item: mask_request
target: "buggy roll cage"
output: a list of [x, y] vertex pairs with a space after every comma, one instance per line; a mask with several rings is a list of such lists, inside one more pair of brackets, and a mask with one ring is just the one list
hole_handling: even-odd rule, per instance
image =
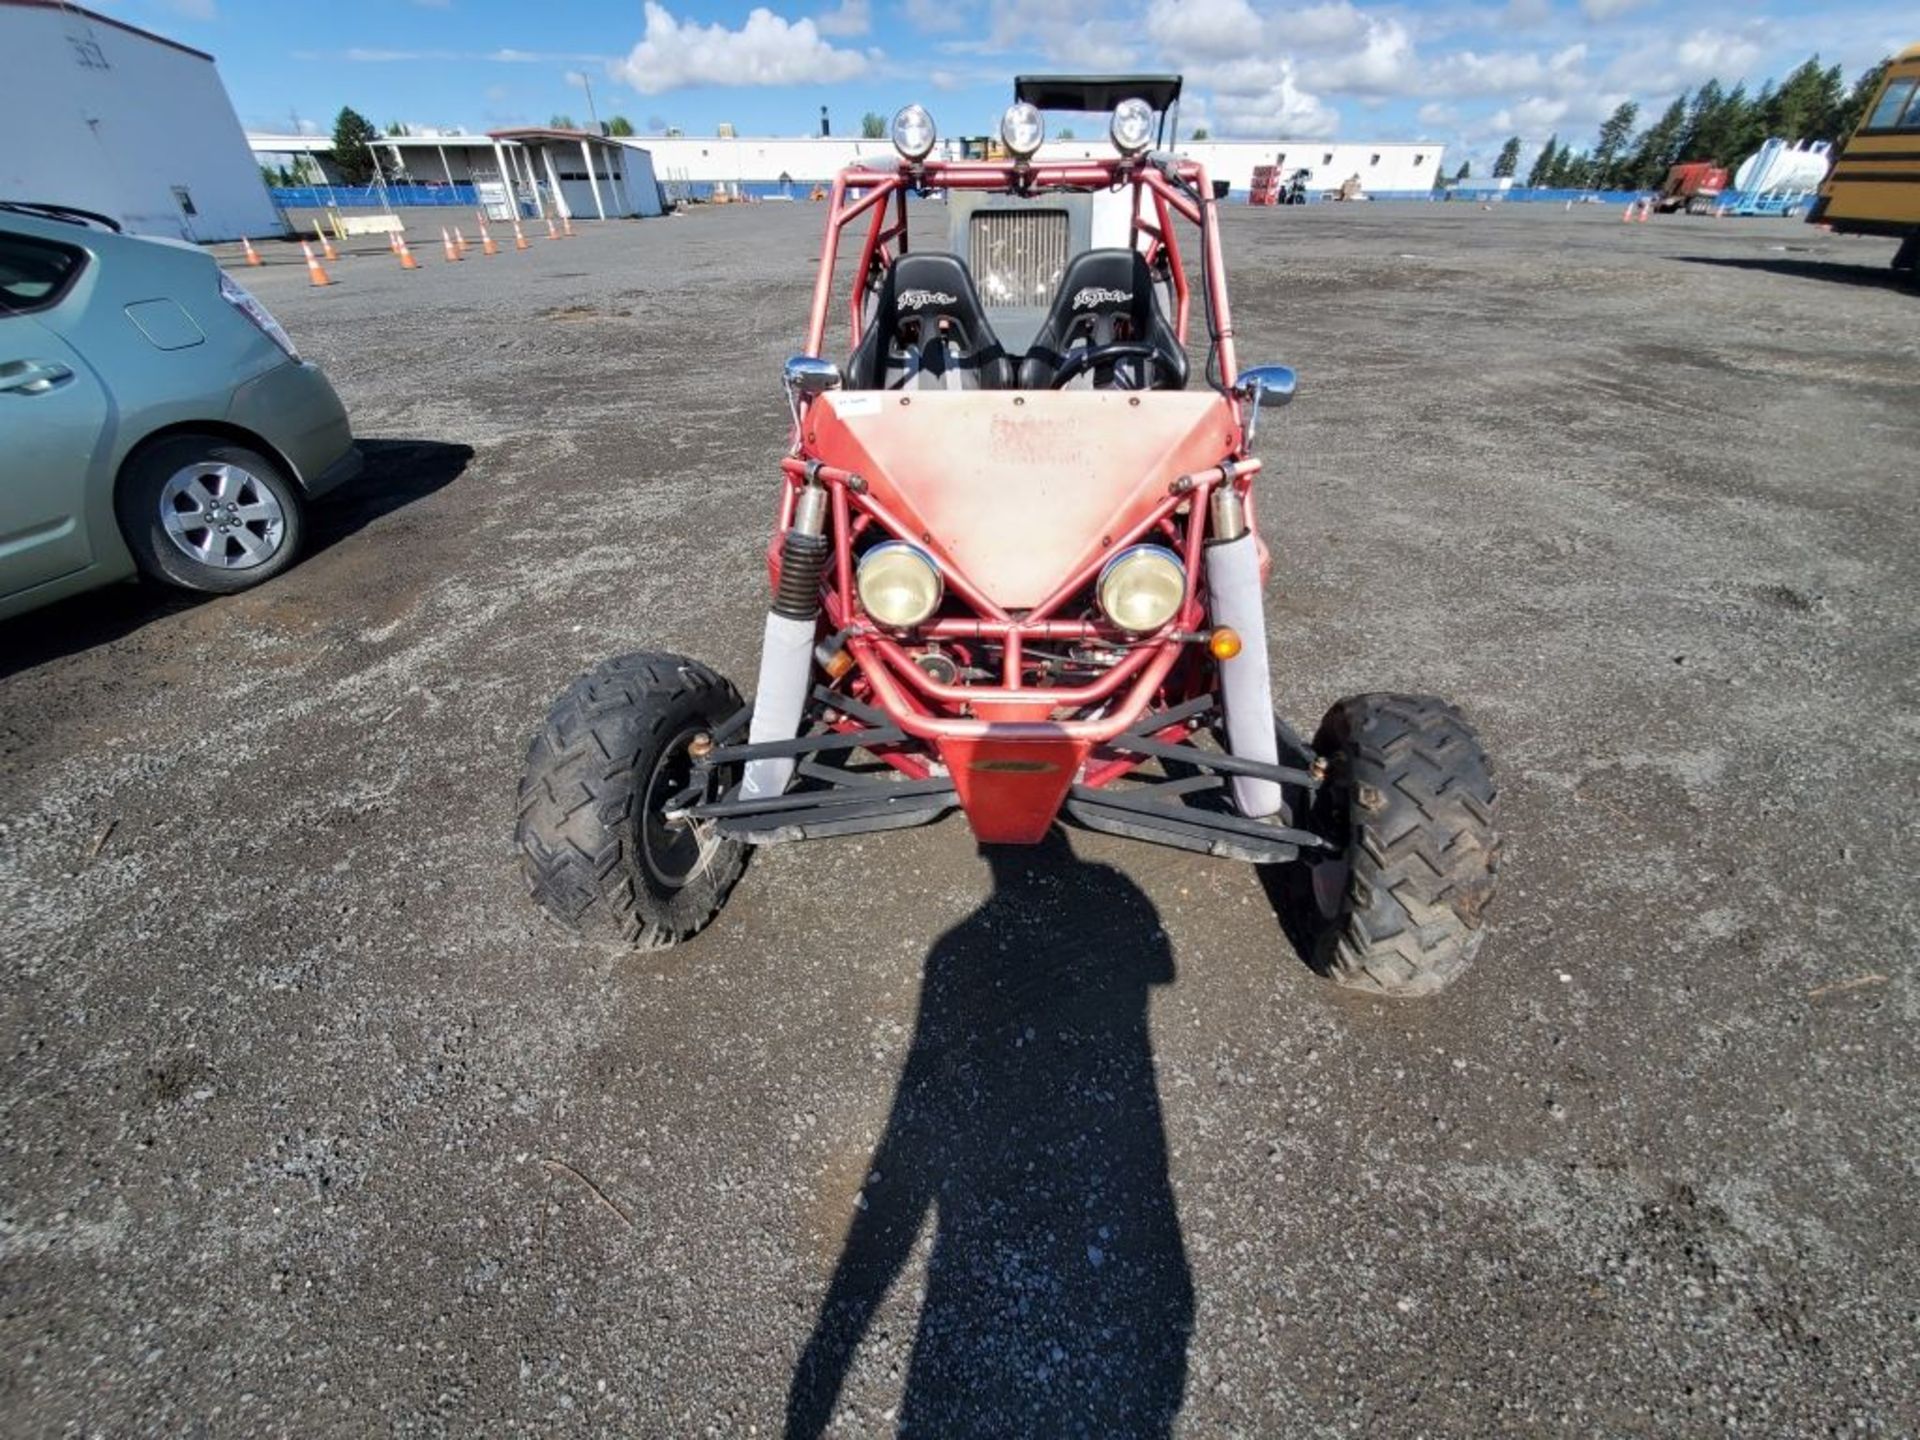
[[1192, 294], [1181, 261], [1174, 221], [1181, 219], [1198, 228], [1209, 351], [1204, 369], [1208, 382], [1239, 410], [1230, 382], [1238, 370], [1211, 183], [1200, 163], [1154, 152], [1146, 155], [1058, 162], [906, 160], [890, 171], [852, 167], [837, 174], [830, 190], [825, 242], [815, 282], [805, 353], [823, 355], [842, 231], [864, 216], [867, 220], [849, 300], [851, 346], [861, 343], [868, 291], [904, 249], [908, 239], [907, 198], [937, 190], [997, 191], [1025, 197], [1052, 191], [1113, 191], [1129, 186], [1132, 200], [1130, 238], [1136, 248], [1143, 237], [1149, 266], [1166, 270], [1175, 300], [1174, 328], [1182, 346], [1187, 347]]
[[[822, 485], [830, 497], [833, 549], [821, 598], [829, 630], [843, 637], [861, 677], [904, 735], [923, 742], [958, 739], [1113, 741], [1150, 710], [1206, 618], [1199, 580], [1209, 498], [1222, 487], [1239, 494], [1253, 525], [1252, 479], [1262, 465], [1244, 452], [1243, 397], [1226, 378], [1238, 374], [1212, 191], [1203, 166], [1193, 161], [1152, 154], [1055, 163], [904, 161], [890, 171], [851, 166], [834, 179], [806, 341], [809, 356], [823, 353], [842, 231], [866, 218], [849, 304], [851, 342], [860, 343], [869, 288], [906, 246], [909, 196], [940, 189], [1037, 193], [1132, 189], [1131, 237], [1153, 264], [1164, 258], [1176, 301], [1175, 330], [1185, 346], [1191, 305], [1173, 222], [1181, 219], [1199, 228], [1210, 353], [1205, 372], [1232, 420], [1219, 464], [1173, 479], [1156, 502], [1140, 507], [1113, 537], [1109, 555], [1149, 538], [1175, 549], [1186, 573], [1186, 590], [1175, 618], [1151, 636], [1124, 636], [1098, 620], [1058, 618], [1060, 611], [1094, 582], [1106, 555], [1082, 563], [1037, 606], [1017, 613], [998, 606], [956, 567], [942, 567], [944, 580], [974, 614], [966, 619], [933, 619], [918, 631], [927, 637], [989, 641], [1003, 646], [999, 684], [944, 683], [926, 674], [899, 640], [866, 622], [854, 587], [853, 535], [870, 524], [895, 537], [914, 533], [873, 494], [861, 476], [813, 458], [806, 412], [814, 400], [798, 403], [769, 563], [777, 567], [778, 538], [793, 524], [798, 494], [808, 484]], [[1125, 655], [1084, 684], [1031, 685], [1024, 674], [1023, 643], [1123, 639]], [[889, 750], [882, 758], [917, 779], [929, 772], [921, 755]], [[1101, 784], [1140, 763], [1137, 755], [1097, 769], [1090, 783]], [[1076, 719], [1040, 718], [1056, 711], [1092, 709], [1098, 714]]]

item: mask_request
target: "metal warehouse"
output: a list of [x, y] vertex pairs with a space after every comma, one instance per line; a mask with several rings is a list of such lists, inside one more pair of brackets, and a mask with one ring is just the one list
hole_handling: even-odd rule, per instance
[[[1205, 165], [1214, 180], [1227, 182], [1234, 191], [1248, 190], [1256, 165], [1280, 165], [1287, 173], [1303, 168], [1312, 172], [1315, 190], [1334, 188], [1356, 176], [1365, 194], [1426, 197], [1432, 190], [1444, 149], [1438, 142], [1383, 142], [1274, 139], [1269, 141], [1180, 141], [1176, 151]], [[863, 160], [889, 167], [894, 161], [890, 141], [827, 137], [646, 136], [627, 143], [646, 147], [662, 182], [698, 187], [717, 182], [757, 185], [783, 181], [807, 183], [829, 179], [843, 167]], [[1103, 136], [1094, 139], [1049, 141], [1038, 154], [1041, 161], [1097, 158], [1113, 153]]]
[[0, 86], [14, 130], [12, 142], [0, 148], [0, 197], [71, 205], [112, 216], [130, 231], [203, 242], [282, 233], [282, 221], [270, 199], [212, 56], [105, 16], [47, 0], [0, 0]]

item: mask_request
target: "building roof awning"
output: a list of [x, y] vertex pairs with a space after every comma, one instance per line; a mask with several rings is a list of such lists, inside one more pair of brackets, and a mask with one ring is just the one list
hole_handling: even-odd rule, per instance
[[592, 132], [548, 127], [524, 127], [487, 132], [490, 139], [506, 141], [547, 141], [559, 143], [589, 143], [622, 149], [621, 141]]

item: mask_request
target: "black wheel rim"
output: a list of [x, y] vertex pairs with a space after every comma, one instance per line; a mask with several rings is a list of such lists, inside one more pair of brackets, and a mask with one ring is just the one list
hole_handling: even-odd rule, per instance
[[702, 869], [718, 842], [709, 823], [688, 820], [672, 823], [665, 817], [665, 803], [686, 789], [691, 780], [693, 764], [688, 748], [691, 741], [704, 727], [694, 726], [681, 731], [663, 748], [653, 767], [643, 797], [640, 836], [643, 863], [654, 880], [668, 889], [680, 889]]

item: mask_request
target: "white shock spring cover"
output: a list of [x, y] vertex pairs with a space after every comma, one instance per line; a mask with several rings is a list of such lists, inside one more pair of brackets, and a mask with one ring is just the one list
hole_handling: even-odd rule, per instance
[[[1277, 765], [1278, 750], [1263, 603], [1256, 541], [1250, 532], [1228, 541], [1210, 543], [1205, 550], [1212, 623], [1235, 630], [1243, 643], [1236, 658], [1219, 662], [1228, 751], [1237, 758]], [[1254, 777], [1236, 776], [1230, 779], [1236, 805], [1243, 817], [1256, 818], [1277, 814], [1284, 801], [1279, 783]]]
[[[758, 681], [748, 737], [749, 744], [796, 738], [810, 686], [817, 622], [768, 613]], [[794, 756], [751, 760], [746, 767], [740, 790], [741, 799], [769, 797], [783, 793], [797, 765]]]

